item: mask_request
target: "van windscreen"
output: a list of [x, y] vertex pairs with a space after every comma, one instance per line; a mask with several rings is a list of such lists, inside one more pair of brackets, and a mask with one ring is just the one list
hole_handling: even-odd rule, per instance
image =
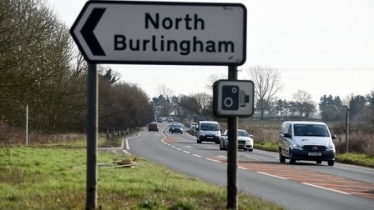
[[325, 125], [315, 124], [294, 124], [294, 135], [297, 136], [312, 136], [325, 137], [329, 137], [329, 133], [326, 126]]
[[203, 131], [218, 131], [219, 129], [219, 128], [218, 124], [208, 123], [203, 123], [200, 125], [202, 127], [198, 128]]

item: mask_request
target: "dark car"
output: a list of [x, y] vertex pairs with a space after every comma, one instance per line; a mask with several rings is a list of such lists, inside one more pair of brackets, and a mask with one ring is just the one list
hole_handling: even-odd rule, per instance
[[153, 131], [157, 131], [158, 133], [159, 129], [158, 124], [154, 122], [153, 122], [149, 124], [148, 127], [148, 132]]
[[173, 126], [179, 123], [175, 123], [175, 122], [171, 124], [168, 126], [168, 130], [171, 134], [172, 132]]
[[179, 124], [172, 124], [169, 129], [169, 132], [174, 133], [179, 133], [183, 134], [183, 129], [181, 125]]

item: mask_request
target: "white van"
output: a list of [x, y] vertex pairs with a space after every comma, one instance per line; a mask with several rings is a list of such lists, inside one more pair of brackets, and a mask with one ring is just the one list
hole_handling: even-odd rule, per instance
[[280, 131], [279, 138], [279, 159], [281, 163], [285, 163], [285, 159], [289, 159], [291, 164], [295, 164], [297, 160], [301, 160], [316, 161], [317, 164], [321, 164], [323, 160], [327, 162], [329, 166], [333, 166], [335, 158], [335, 146], [332, 140], [336, 138], [336, 136], [331, 134], [326, 124], [322, 122], [298, 121], [287, 121], [282, 124]]
[[219, 123], [215, 121], [199, 121], [196, 130], [197, 143], [202, 143], [203, 141], [210, 142], [214, 142], [217, 144], [221, 143], [220, 142], [221, 135], [221, 131]]

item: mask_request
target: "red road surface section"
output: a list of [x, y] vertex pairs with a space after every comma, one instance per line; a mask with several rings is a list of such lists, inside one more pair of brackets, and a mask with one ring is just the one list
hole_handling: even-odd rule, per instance
[[[296, 166], [282, 164], [274, 162], [250, 161], [238, 161], [238, 166], [239, 168], [251, 170], [271, 176], [287, 179], [303, 183], [304, 184], [328, 190], [335, 191], [340, 193], [356, 195], [360, 196], [374, 200], [374, 185], [370, 183], [364, 182], [323, 173], [306, 169], [297, 168]], [[212, 158], [226, 164], [227, 163], [227, 159], [221, 156]]]

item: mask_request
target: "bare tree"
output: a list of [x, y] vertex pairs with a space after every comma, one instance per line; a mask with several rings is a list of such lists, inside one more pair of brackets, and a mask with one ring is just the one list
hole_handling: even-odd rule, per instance
[[254, 83], [255, 95], [257, 107], [256, 108], [260, 110], [261, 116], [260, 114], [260, 119], [264, 119], [264, 113], [266, 109], [266, 106], [271, 100], [275, 95], [278, 92], [282, 89], [282, 84], [281, 86], [280, 78], [281, 76], [279, 71], [278, 70], [266, 67], [261, 67], [257, 66], [249, 69], [248, 68], [248, 73]]
[[312, 99], [312, 95], [306, 91], [304, 90], [298, 90], [297, 93], [293, 94], [293, 99], [295, 100], [296, 104], [296, 109], [299, 113], [302, 117], [305, 113], [305, 117], [308, 118], [310, 113], [315, 111], [315, 107], [314, 103]]
[[178, 105], [188, 112], [191, 113], [196, 114], [200, 114], [201, 110], [200, 105], [197, 100], [196, 98], [191, 95], [187, 96], [186, 95], [182, 95], [181, 97], [180, 95], [180, 100]]
[[215, 82], [221, 79], [227, 79], [227, 75], [221, 75], [215, 74], [217, 75], [212, 75], [207, 79], [206, 88], [207, 90], [212, 91], [213, 91], [213, 86], [214, 82]]
[[213, 99], [211, 95], [204, 93], [198, 93], [191, 96], [195, 99], [195, 100], [199, 106], [199, 111], [198, 109], [199, 114], [204, 115], [208, 114], [211, 106], [212, 105], [212, 101]]
[[174, 94], [173, 90], [166, 86], [167, 85], [161, 84], [157, 87], [159, 88], [157, 89], [159, 93], [159, 95], [161, 95], [166, 98], [171, 98]]

